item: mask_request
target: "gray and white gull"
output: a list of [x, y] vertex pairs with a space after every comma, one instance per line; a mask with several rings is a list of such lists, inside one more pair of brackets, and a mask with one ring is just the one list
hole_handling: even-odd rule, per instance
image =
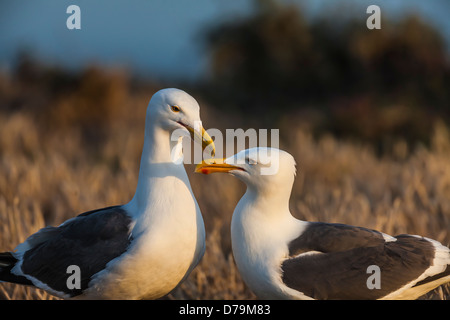
[[[56, 227], [45, 227], [29, 237], [12, 251], [0, 253], [0, 281], [29, 285], [43, 289], [53, 295], [68, 299], [155, 299], [166, 295], [185, 279], [199, 262], [205, 252], [205, 230], [201, 212], [192, 190], [183, 164], [182, 141], [183, 136], [189, 136], [202, 145], [203, 149], [210, 148], [214, 153], [214, 143], [201, 125], [199, 106], [195, 99], [182, 90], [170, 88], [161, 90], [154, 94], [148, 105], [145, 122], [145, 137], [136, 192], [129, 203], [86, 212], [68, 220]], [[79, 281], [73, 281], [74, 270], [78, 270]]]
[[294, 158], [287, 152], [273, 148], [251, 148], [226, 159], [210, 159], [204, 161], [196, 167], [196, 172], [207, 174], [215, 172], [227, 172], [241, 180], [247, 185], [247, 189], [234, 210], [231, 225], [232, 251], [238, 268], [243, 279], [249, 287], [259, 298], [276, 299], [415, 299], [440, 285], [450, 281], [450, 249], [439, 242], [425, 237], [403, 234], [394, 237], [378, 231], [344, 224], [302, 221], [293, 217], [289, 210], [289, 200], [294, 180], [296, 169]]

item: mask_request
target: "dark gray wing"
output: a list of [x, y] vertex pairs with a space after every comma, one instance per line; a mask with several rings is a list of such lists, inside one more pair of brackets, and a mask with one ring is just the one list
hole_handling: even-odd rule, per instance
[[317, 222], [311, 222], [306, 229], [300, 236], [289, 243], [289, 253], [291, 257], [309, 251], [332, 252], [348, 250], [359, 247], [368, 247], [380, 245], [385, 243], [382, 233], [370, 229], [342, 224]]
[[[299, 254], [311, 251], [318, 251], [322, 253], [314, 254], [304, 254], [286, 259], [282, 265], [282, 279], [286, 285], [316, 299], [377, 299], [385, 296], [419, 277], [432, 264], [435, 252], [435, 248], [431, 242], [423, 238], [407, 235], [396, 236], [396, 241], [385, 241], [381, 233], [367, 229], [338, 224], [312, 223], [309, 228], [304, 231], [301, 236], [290, 243], [289, 248], [292, 254]], [[373, 272], [369, 266], [377, 266], [380, 271], [380, 288], [375, 288], [366, 284]]]
[[[21, 269], [24, 274], [31, 276], [45, 284], [54, 290], [74, 296], [81, 294], [87, 287], [92, 276], [105, 268], [106, 264], [126, 251], [131, 241], [130, 230], [131, 219], [125, 210], [120, 206], [116, 206], [87, 212], [67, 221], [58, 227], [47, 227], [45, 231], [46, 236], [42, 236], [43, 241], [35, 241], [35, 245], [24, 253]], [[67, 280], [71, 274], [67, 273], [67, 269], [71, 264], [80, 267], [81, 283], [81, 289], [68, 289]]]

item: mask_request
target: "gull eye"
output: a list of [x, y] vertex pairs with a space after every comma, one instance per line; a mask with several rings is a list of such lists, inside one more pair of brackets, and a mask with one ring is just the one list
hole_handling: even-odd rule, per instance
[[258, 162], [251, 158], [246, 157], [248, 158], [245, 158], [246, 163], [247, 163], [251, 165], [256, 165], [257, 163]]
[[170, 107], [173, 112], [177, 112], [176, 113], [181, 111], [180, 107], [177, 106], [177, 105], [173, 105]]

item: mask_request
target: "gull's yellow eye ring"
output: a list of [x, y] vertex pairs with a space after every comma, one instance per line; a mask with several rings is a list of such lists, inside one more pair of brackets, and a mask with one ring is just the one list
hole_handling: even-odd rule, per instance
[[171, 108], [172, 111], [175, 112], [180, 112], [181, 111], [180, 107], [176, 106], [177, 105], [172, 105]]

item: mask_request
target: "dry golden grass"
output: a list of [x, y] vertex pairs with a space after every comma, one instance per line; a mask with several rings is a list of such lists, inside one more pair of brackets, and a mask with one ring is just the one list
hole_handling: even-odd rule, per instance
[[[106, 126], [102, 127], [103, 136], [93, 149], [88, 143], [76, 121], [61, 128], [56, 125], [59, 118], [49, 111], [47, 121], [37, 120], [35, 114], [25, 111], [0, 113], [0, 251], [12, 250], [29, 235], [47, 225], [56, 225], [77, 214], [91, 209], [129, 202], [135, 190], [143, 138], [145, 108], [152, 93], [132, 94], [121, 92], [122, 109], [115, 109], [114, 116], [109, 118]], [[418, 146], [411, 151], [403, 141], [398, 141], [391, 155], [377, 157], [369, 145], [341, 141], [327, 134], [316, 140], [304, 129], [291, 125], [289, 137], [280, 146], [294, 155], [299, 165], [291, 199], [291, 210], [296, 217], [313, 221], [341, 222], [376, 229], [393, 235], [403, 233], [418, 234], [438, 240], [447, 245], [450, 241], [450, 140], [447, 128], [437, 123], [430, 148]], [[166, 298], [173, 299], [252, 299], [256, 298], [243, 283], [232, 257], [229, 232], [231, 215], [237, 202], [245, 190], [243, 184], [230, 176], [206, 176], [193, 174], [194, 165], [186, 165], [193, 189], [203, 213], [207, 230], [207, 249], [204, 258], [188, 279]], [[43, 291], [10, 284], [0, 284], [0, 299], [54, 299]], [[227, 119], [201, 102], [203, 122], [206, 128], [218, 126], [217, 119]], [[450, 299], [450, 286], [446, 285], [428, 294], [426, 299]], [[58, 102], [62, 112], [76, 108], [81, 101], [70, 95], [67, 100]]]

